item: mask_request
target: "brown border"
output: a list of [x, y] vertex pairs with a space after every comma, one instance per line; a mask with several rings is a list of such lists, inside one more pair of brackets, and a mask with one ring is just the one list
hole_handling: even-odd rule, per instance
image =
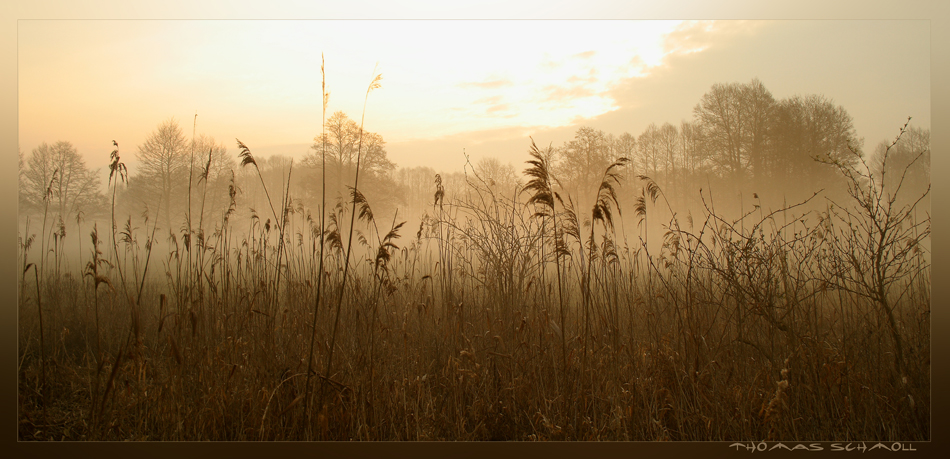
[[636, 6], [620, 0], [592, 0], [572, 6], [553, 6], [541, 1], [505, 3], [505, 10], [488, 10], [481, 6], [451, 6], [455, 2], [434, 2], [426, 9], [373, 0], [364, 5], [341, 2], [325, 2], [304, 6], [274, 2], [236, 5], [220, 0], [195, 5], [174, 1], [145, 6], [131, 6], [116, 0], [98, 0], [92, 5], [87, 2], [12, 0], [0, 5], [0, 60], [2, 120], [0, 127], [0, 175], [0, 242], [0, 275], [2, 290], [2, 367], [8, 369], [3, 380], [3, 439], [11, 444], [13, 457], [79, 456], [196, 457], [208, 456], [255, 457], [365, 456], [377, 457], [394, 456], [476, 457], [542, 455], [546, 457], [622, 457], [699, 454], [703, 457], [744, 456], [750, 453], [730, 448], [728, 443], [610, 443], [606, 444], [564, 443], [525, 444], [417, 443], [324, 444], [288, 443], [153, 443], [147, 444], [89, 443], [44, 444], [16, 442], [16, 310], [12, 305], [16, 304], [16, 178], [15, 153], [17, 149], [17, 21], [21, 19], [68, 18], [73, 19], [198, 18], [542, 18], [666, 19], [670, 18], [781, 19], [930, 19], [931, 55], [932, 149], [937, 152], [932, 161], [934, 203], [932, 217], [934, 235], [933, 280], [933, 377], [932, 428], [933, 442], [912, 444], [918, 452], [928, 455], [946, 449], [948, 394], [938, 389], [946, 386], [950, 314], [944, 306], [948, 298], [947, 271], [948, 250], [943, 235], [948, 231], [950, 215], [944, 211], [950, 187], [944, 178], [950, 169], [950, 159], [943, 152], [950, 150], [950, 58], [950, 4], [938, 0], [890, 1], [858, 1], [797, 0], [782, 3], [735, 0], [725, 5], [702, 2], [667, 2]]

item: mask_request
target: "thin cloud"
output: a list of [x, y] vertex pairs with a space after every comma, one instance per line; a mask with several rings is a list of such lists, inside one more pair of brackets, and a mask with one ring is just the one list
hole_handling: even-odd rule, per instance
[[589, 59], [595, 55], [597, 51], [591, 50], [579, 53], [573, 55], [572, 58], [585, 59]]
[[562, 65], [562, 63], [554, 60], [551, 57], [548, 53], [544, 53], [544, 57], [540, 64], [538, 64], [539, 69], [543, 71], [550, 72], [559, 69]]
[[546, 95], [544, 102], [563, 102], [572, 99], [582, 98], [594, 96], [595, 92], [583, 84], [577, 84], [566, 86], [556, 85], [550, 85], [542, 88]]
[[497, 104], [501, 101], [503, 97], [501, 95], [497, 95], [495, 96], [487, 97], [476, 100], [472, 103], [477, 104]]
[[627, 67], [634, 70], [638, 74], [644, 74], [648, 71], [649, 67], [642, 57], [640, 55], [636, 55], [627, 63]]
[[509, 111], [510, 109], [510, 105], [506, 103], [507, 104], [496, 104], [491, 106], [487, 109], [486, 110], [486, 114], [491, 114], [501, 112]]
[[508, 79], [496, 79], [492, 80], [487, 80], [479, 82], [463, 82], [458, 84], [458, 87], [465, 88], [488, 89], [499, 89], [504, 87], [508, 87], [513, 85], [512, 81]]
[[738, 35], [743, 35], [747, 37], [755, 33], [762, 27], [767, 25], [769, 21], [691, 21], [680, 24], [675, 30], [664, 37], [663, 49], [665, 54], [686, 54], [703, 51], [717, 43]]
[[[505, 112], [510, 112], [512, 107], [509, 103], [502, 103], [503, 96], [499, 95], [488, 97], [475, 100], [472, 105], [489, 105], [484, 111], [485, 114], [494, 115]], [[517, 115], [516, 113], [504, 116], [506, 119]]]
[[585, 77], [574, 75], [567, 79], [567, 83], [578, 84], [582, 84], [589, 83], [587, 84], [595, 83], [598, 81], [597, 77], [592, 74]]

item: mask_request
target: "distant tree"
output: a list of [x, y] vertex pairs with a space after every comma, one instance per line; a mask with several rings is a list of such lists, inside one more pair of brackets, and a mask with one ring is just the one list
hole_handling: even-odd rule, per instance
[[680, 126], [680, 143], [682, 147], [682, 163], [686, 176], [691, 178], [703, 168], [707, 161], [705, 155], [705, 149], [703, 145], [702, 131], [699, 126], [695, 123], [683, 120]]
[[388, 155], [385, 149], [386, 143], [380, 134], [369, 132], [364, 132], [363, 143], [363, 157], [361, 167], [361, 171], [373, 177], [379, 178], [391, 174], [395, 169], [395, 164], [388, 159]]
[[90, 215], [100, 209], [105, 199], [100, 188], [100, 180], [96, 171], [87, 168], [84, 160], [73, 145], [66, 141], [59, 141], [52, 145], [44, 143], [34, 149], [26, 162], [27, 168], [21, 171], [22, 186], [20, 192], [27, 211], [40, 211], [46, 208], [45, 198], [49, 190], [49, 210], [52, 214], [60, 217], [67, 222], [80, 211]]
[[657, 132], [657, 139], [662, 152], [661, 162], [663, 165], [663, 173], [662, 182], [669, 186], [674, 182], [674, 177], [679, 154], [679, 132], [675, 126], [667, 122], [662, 125]]
[[587, 127], [581, 127], [575, 134], [574, 139], [566, 143], [556, 151], [558, 160], [554, 168], [555, 174], [570, 192], [579, 208], [587, 208], [587, 205], [582, 203], [592, 202], [604, 170], [611, 164], [612, 160], [611, 144], [607, 135], [602, 131]]
[[759, 79], [754, 79], [749, 83], [741, 86], [741, 95], [745, 106], [748, 140], [748, 166], [753, 179], [753, 186], [757, 189], [762, 188], [766, 182], [767, 174], [765, 169], [769, 132], [773, 122], [773, 109], [775, 105], [775, 100]]
[[758, 78], [749, 83], [715, 84], [701, 99], [694, 109], [694, 116], [696, 123], [702, 126], [711, 160], [722, 177], [738, 185], [744, 183], [750, 176], [759, 183], [765, 177], [763, 168], [768, 131], [774, 99]]
[[836, 106], [831, 100], [819, 95], [789, 97], [777, 103], [774, 111], [769, 144], [770, 154], [767, 162], [770, 180], [786, 194], [797, 199], [821, 188], [827, 188], [837, 179], [834, 171], [816, 162], [816, 158], [852, 164], [858, 160], [849, 149], [861, 150], [861, 140], [857, 138], [851, 117], [842, 106]]
[[24, 213], [29, 210], [29, 202], [27, 199], [27, 187], [26, 174], [27, 170], [25, 157], [18, 145], [18, 213]]
[[698, 191], [706, 182], [705, 178], [709, 169], [709, 163], [708, 152], [705, 146], [703, 132], [701, 126], [697, 123], [683, 120], [680, 124], [679, 134], [682, 170], [678, 188], [682, 190], [681, 196], [684, 202], [699, 200]]
[[886, 163], [882, 161], [886, 149], [893, 141], [883, 141], [878, 144], [871, 159], [871, 165], [875, 170], [871, 172], [879, 176], [884, 175], [884, 188], [886, 192], [894, 192], [897, 186], [901, 186], [901, 195], [914, 200], [923, 193], [931, 183], [931, 168], [930, 130], [916, 127], [908, 127], [896, 144], [893, 145], [888, 153]]
[[504, 196], [508, 197], [512, 196], [516, 188], [520, 186], [520, 181], [517, 171], [510, 163], [504, 164], [495, 157], [488, 157], [480, 159], [475, 167], [475, 173], [490, 187], [494, 190], [502, 192]]
[[612, 148], [616, 156], [621, 157], [633, 158], [636, 155], [637, 143], [636, 137], [627, 132], [625, 132], [614, 139]]
[[433, 183], [436, 171], [429, 167], [419, 166], [412, 168], [400, 168], [394, 175], [394, 179], [397, 185], [398, 194], [397, 198], [402, 207], [407, 209], [406, 218], [418, 217], [431, 208], [434, 198], [435, 189]]
[[638, 150], [638, 154], [636, 161], [642, 174], [655, 179], [659, 173], [660, 167], [663, 161], [663, 153], [659, 130], [655, 123], [651, 123], [639, 136], [637, 140]]
[[377, 211], [385, 210], [385, 207], [395, 204], [395, 198], [389, 190], [394, 184], [392, 174], [395, 169], [395, 164], [389, 160], [385, 147], [386, 143], [381, 135], [364, 130], [360, 147], [360, 127], [343, 112], [339, 110], [326, 120], [326, 137], [320, 136], [315, 137], [309, 154], [304, 158], [304, 164], [310, 169], [306, 176], [312, 186], [306, 191], [307, 197], [314, 198], [319, 191], [319, 179], [313, 179], [323, 176], [320, 172], [323, 164], [324, 144], [326, 145], [327, 191], [329, 195], [348, 195], [347, 186], [352, 183], [356, 172], [356, 163], [357, 153], [361, 151], [360, 180], [360, 189]]
[[[460, 171], [454, 171], [454, 172], [441, 174], [444, 191], [444, 202], [448, 203], [458, 199], [463, 199], [469, 197], [470, 188], [468, 184], [468, 179], [464, 173]], [[434, 181], [430, 181], [433, 192], [435, 188]]]
[[616, 157], [625, 157], [631, 160], [624, 165], [623, 180], [628, 181], [636, 179], [637, 171], [638, 166], [634, 160], [637, 155], [637, 138], [628, 132], [622, 134], [612, 139], [612, 145], [611, 149]]
[[[342, 168], [355, 162], [359, 138], [359, 126], [342, 111], [336, 111], [326, 122], [327, 163], [335, 167], [338, 173], [342, 173]], [[317, 137], [314, 144], [311, 148], [317, 152], [322, 152], [323, 139]]]
[[131, 177], [129, 187], [138, 200], [150, 208], [160, 206], [167, 231], [173, 231], [171, 215], [183, 215], [187, 210], [186, 206], [191, 158], [190, 143], [185, 137], [177, 121], [171, 117], [157, 127], [138, 148], [137, 156], [139, 163], [136, 173]]
[[199, 206], [192, 211], [198, 211], [193, 217], [193, 222], [202, 225], [211, 219], [221, 216], [226, 209], [222, 209], [221, 205], [228, 202], [228, 187], [232, 172], [236, 169], [235, 159], [229, 154], [226, 145], [222, 142], [218, 142], [212, 137], [201, 134], [194, 141], [194, 184], [193, 188], [200, 200], [193, 200], [193, 206]]
[[[324, 139], [326, 146], [326, 157], [328, 172], [332, 170], [341, 176], [348, 171], [354, 169], [357, 153], [359, 149], [360, 130], [359, 125], [352, 120], [342, 111], [337, 111], [326, 121], [326, 140], [319, 136], [315, 137], [311, 147], [312, 153], [305, 158], [307, 164], [318, 168], [322, 162]], [[362, 143], [361, 173], [379, 175], [391, 172], [394, 168], [394, 164], [388, 160], [385, 148], [385, 142], [380, 134], [364, 131]]]

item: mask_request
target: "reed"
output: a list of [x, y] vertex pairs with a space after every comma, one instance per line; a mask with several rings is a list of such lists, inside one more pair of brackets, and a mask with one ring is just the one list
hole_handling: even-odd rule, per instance
[[[848, 200], [816, 207], [820, 194], [777, 209], [763, 209], [759, 200], [736, 216], [716, 209], [709, 188], [698, 193], [699, 211], [682, 212], [650, 176], [621, 177], [623, 158], [604, 169], [593, 206], [581, 214], [555, 175], [555, 158], [531, 140], [523, 188], [500, 189], [467, 164], [464, 189], [438, 177], [431, 212], [420, 219], [415, 237], [404, 237], [403, 209], [389, 210], [360, 188], [361, 142], [354, 185], [334, 203], [322, 192], [318, 209], [309, 209], [282, 172], [278, 201], [249, 147], [237, 141], [251, 186], [259, 182], [272, 213], [260, 217], [232, 171], [227, 209], [217, 218], [204, 218], [211, 158], [199, 172], [200, 215], [194, 241], [171, 233], [167, 241], [156, 241], [157, 223], [147, 216], [121, 218], [121, 209], [112, 204], [113, 248], [106, 256], [95, 222], [83, 269], [42, 270], [28, 222], [19, 244], [19, 440], [496, 440], [747, 441], [767, 439], [809, 441], [925, 441], [931, 439], [929, 219], [917, 196], [902, 199], [900, 179], [878, 186], [883, 177], [841, 164], [831, 164], [853, 188]], [[111, 172], [125, 174], [115, 150]], [[364, 98], [364, 115], [369, 94], [380, 82], [375, 75]], [[56, 252], [71, 241], [55, 237]], [[61, 295], [78, 285], [85, 294]], [[323, 78], [324, 117], [329, 98]], [[180, 216], [187, 237], [190, 217]], [[38, 237], [49, 238], [46, 220]]]

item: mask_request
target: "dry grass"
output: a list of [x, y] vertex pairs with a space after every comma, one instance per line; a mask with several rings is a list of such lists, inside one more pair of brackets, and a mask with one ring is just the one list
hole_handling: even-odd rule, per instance
[[[444, 205], [441, 219], [428, 219], [402, 247], [396, 247], [399, 226], [379, 236], [373, 220], [357, 220], [350, 279], [341, 295], [343, 252], [327, 242], [323, 302], [342, 304], [332, 372], [307, 377], [309, 341], [315, 332], [314, 368], [326, 368], [335, 319], [333, 308], [314, 309], [319, 232], [301, 231], [302, 244], [285, 241], [278, 288], [279, 231], [257, 221], [244, 239], [222, 228], [197, 247], [188, 266], [185, 246], [173, 242], [164, 258], [164, 278], [151, 276], [136, 302], [134, 290], [116, 285], [117, 267], [100, 262], [90, 279], [68, 271], [57, 277], [45, 272], [38, 298], [28, 282], [20, 287], [19, 439], [196, 440], [827, 440], [929, 440], [929, 281], [925, 268], [900, 284], [905, 291], [893, 308], [902, 346], [903, 375], [895, 373], [891, 328], [872, 299], [837, 287], [828, 277], [843, 261], [812, 214], [778, 227], [773, 214], [741, 226], [711, 213], [691, 230], [671, 223], [660, 251], [622, 246], [598, 228], [581, 259], [581, 241], [534, 218], [533, 207], [499, 196], [473, 180], [469, 194]], [[284, 227], [307, 228], [304, 217], [294, 213]], [[45, 342], [40, 339], [37, 299], [42, 298]], [[308, 379], [314, 384], [315, 402], [303, 403]], [[563, 319], [555, 273], [562, 275]], [[134, 278], [133, 263], [125, 263], [126, 278]]]
[[[197, 233], [189, 225], [159, 241], [153, 224], [140, 231], [130, 224], [105, 254], [94, 229], [90, 260], [83, 271], [31, 264], [33, 235], [24, 235], [20, 253], [24, 274], [19, 282], [19, 440], [684, 440], [917, 441], [930, 440], [930, 314], [929, 219], [919, 223], [907, 209], [881, 205], [881, 193], [861, 194], [862, 177], [851, 175], [854, 200], [823, 213], [806, 210], [808, 202], [767, 213], [759, 208], [733, 219], [716, 213], [707, 191], [703, 216], [682, 222], [651, 179], [622, 180], [616, 172], [622, 161], [607, 170], [589, 217], [573, 208], [536, 146], [526, 192], [496, 189], [473, 174], [461, 196], [448, 196], [437, 177], [432, 214], [424, 216], [415, 235], [405, 235], [397, 218], [380, 220], [358, 188], [318, 219], [283, 188], [278, 211], [265, 190], [272, 218], [234, 219], [241, 199], [232, 184], [230, 209], [215, 223], [200, 218]], [[880, 221], [890, 230], [880, 244], [859, 244]], [[630, 220], [623, 226], [622, 211], [636, 191]], [[256, 165], [248, 147], [240, 143], [244, 165]]]

